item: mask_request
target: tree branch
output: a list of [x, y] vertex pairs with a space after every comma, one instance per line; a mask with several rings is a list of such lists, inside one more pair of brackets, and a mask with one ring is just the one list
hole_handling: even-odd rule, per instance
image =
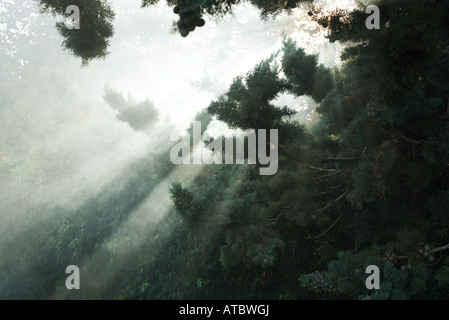
[[400, 133], [396, 131], [395, 132], [397, 135], [398, 136], [405, 141], [409, 142], [413, 144], [418, 144], [416, 145], [424, 144], [427, 142], [425, 141], [420, 140], [422, 141], [420, 141], [409, 138]]
[[362, 153], [359, 157], [349, 158], [329, 158], [321, 160], [320, 163], [338, 162], [347, 162], [356, 161], [360, 160], [366, 153], [367, 149], [366, 146]]
[[[429, 250], [429, 254], [431, 254], [443, 251], [449, 249], [449, 243], [443, 246], [439, 247], [438, 247], [430, 251]], [[408, 256], [397, 256], [396, 259], [398, 260], [409, 259], [412, 257]]]
[[322, 208], [317, 211], [323, 211], [331, 207], [332, 206], [344, 197], [348, 192], [349, 191], [346, 191], [336, 199], [330, 202], [329, 204]]
[[313, 166], [309, 166], [308, 168], [320, 171], [332, 172], [336, 172], [338, 170], [336, 169], [326, 169]]
[[405, 155], [404, 154], [403, 160], [405, 160], [413, 156], [414, 156], [415, 149], [413, 149], [413, 150], [409, 152]]
[[342, 171], [340, 170], [338, 171], [337, 171], [331, 174], [321, 176], [314, 179], [315, 180], [321, 180], [321, 179], [334, 176], [340, 173]]
[[343, 214], [341, 214], [326, 230], [319, 235], [314, 238], [315, 240], [319, 240], [321, 238], [330, 231], [343, 216]]
[[336, 186], [328, 187], [326, 188], [330, 189], [339, 189], [342, 185], [343, 187], [343, 183], [340, 184]]
[[446, 244], [446, 245], [436, 248], [430, 251], [430, 253], [434, 253], [446, 250], [447, 249], [449, 249], [449, 244]]
[[280, 214], [273, 218], [271, 218], [267, 219], [266, 224], [276, 226], [278, 223], [280, 218], [283, 214], [284, 213], [280, 213]]

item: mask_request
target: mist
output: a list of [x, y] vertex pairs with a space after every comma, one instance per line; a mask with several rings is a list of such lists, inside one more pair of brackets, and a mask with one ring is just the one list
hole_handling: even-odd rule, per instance
[[[175, 210], [169, 191], [172, 184], [178, 181], [184, 186], [199, 178], [206, 168], [202, 165], [175, 166], [169, 161], [170, 135], [174, 130], [185, 134], [196, 115], [227, 90], [235, 77], [246, 74], [256, 64], [281, 49], [283, 40], [289, 36], [310, 54], [319, 54], [319, 62], [330, 68], [339, 66], [343, 44], [327, 42], [324, 31], [306, 21], [307, 9], [295, 9], [290, 15], [282, 14], [274, 19], [261, 20], [259, 11], [248, 4], [238, 5], [231, 15], [220, 18], [205, 17], [206, 25], [185, 38], [173, 31], [174, 10], [162, 3], [150, 8], [140, 8], [140, 1], [114, 0], [111, 4], [116, 13], [114, 24], [115, 32], [104, 60], [94, 60], [82, 68], [80, 59], [61, 48], [62, 39], [54, 26], [60, 17], [40, 13], [34, 2], [9, 0], [0, 4], [0, 232], [0, 298], [44, 298], [54, 299], [87, 298], [122, 298], [109, 295], [108, 289], [123, 286], [127, 279], [121, 272], [139, 257], [151, 268], [153, 255], [170, 245], [172, 231], [182, 222]], [[136, 130], [105, 97], [106, 88], [113, 90], [131, 108], [146, 102], [154, 108], [154, 120], [143, 129]], [[298, 112], [295, 119], [303, 123], [310, 121], [315, 105], [310, 98], [285, 94], [276, 98], [275, 105], [286, 105]], [[85, 274], [86, 288], [83, 293], [69, 292], [64, 287], [65, 271], [51, 268], [76, 263]], [[205, 133], [212, 137], [240, 133], [214, 118]], [[217, 220], [224, 219], [230, 206], [224, 199], [215, 214]], [[240, 181], [222, 191], [230, 199], [240, 191]], [[84, 247], [85, 256], [72, 256], [72, 248]], [[237, 176], [246, 176], [245, 166], [231, 173]], [[210, 239], [214, 238], [214, 230], [221, 228], [219, 223], [208, 230]], [[321, 1], [330, 7], [340, 5], [342, 1]], [[89, 228], [98, 238], [83, 238]], [[40, 274], [44, 280], [33, 281], [35, 274]], [[51, 295], [41, 288], [53, 288]], [[151, 250], [143, 256], [142, 250]], [[110, 266], [108, 273], [101, 271]]]

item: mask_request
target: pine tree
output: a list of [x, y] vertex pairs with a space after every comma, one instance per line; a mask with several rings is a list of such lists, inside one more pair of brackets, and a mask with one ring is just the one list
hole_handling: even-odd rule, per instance
[[111, 108], [117, 112], [117, 119], [124, 122], [128, 123], [133, 129], [137, 130], [146, 131], [150, 130], [153, 125], [158, 122], [158, 111], [155, 107], [152, 101], [147, 99], [138, 103], [131, 99], [133, 98], [125, 99], [122, 93], [120, 93], [108, 87], [105, 87], [103, 99], [109, 104]]
[[272, 104], [272, 100], [291, 87], [288, 82], [279, 78], [276, 64], [272, 66], [274, 56], [257, 65], [253, 70], [248, 73], [245, 78], [239, 77], [235, 78], [227, 92], [211, 103], [207, 110], [212, 115], [216, 116], [218, 120], [225, 122], [230, 128], [251, 129], [270, 129], [276, 127], [276, 123], [282, 121], [283, 117], [290, 117], [296, 112], [286, 107], [279, 107]]
[[69, 29], [65, 22], [58, 22], [56, 25], [57, 30], [64, 39], [63, 44], [64, 49], [71, 51], [76, 56], [82, 58], [82, 65], [85, 66], [93, 59], [104, 59], [108, 54], [107, 49], [109, 45], [110, 39], [113, 35], [114, 31], [112, 23], [116, 15], [110, 5], [104, 0], [61, 0], [55, 1], [43, 0], [39, 0], [39, 7], [42, 13], [48, 12], [55, 15], [66, 17], [66, 8], [74, 4], [79, 8], [80, 16], [80, 22], [83, 26], [78, 29]]

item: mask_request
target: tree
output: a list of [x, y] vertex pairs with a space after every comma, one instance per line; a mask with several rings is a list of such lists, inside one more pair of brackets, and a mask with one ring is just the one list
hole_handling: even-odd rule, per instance
[[290, 40], [284, 41], [283, 53], [282, 68], [289, 82], [293, 84], [292, 93], [298, 96], [309, 95], [317, 102], [321, 102], [332, 88], [332, 79], [330, 70], [322, 65], [318, 65], [318, 57], [315, 55], [307, 55], [302, 48], [296, 48], [296, 44]]
[[[352, 45], [347, 48], [342, 57], [346, 61], [335, 82], [336, 86], [317, 108], [322, 116], [321, 126], [324, 132], [337, 138], [340, 143], [340, 157], [333, 157], [325, 162], [346, 164], [346, 178], [339, 180], [348, 187], [347, 199], [352, 208], [340, 214], [325, 236], [331, 232], [340, 239], [334, 242], [339, 251], [354, 250], [350, 253], [340, 254], [337, 260], [330, 263], [324, 276], [326, 283], [338, 289], [344, 284], [335, 281], [345, 278], [347, 296], [354, 298], [368, 296], [372, 298], [389, 299], [436, 297], [446, 297], [448, 292], [439, 289], [445, 282], [446, 263], [436, 263], [434, 253], [442, 254], [447, 247], [441, 233], [447, 223], [432, 212], [440, 212], [431, 194], [437, 194], [440, 201], [447, 202], [447, 168], [436, 159], [449, 159], [449, 155], [436, 146], [448, 145], [445, 121], [447, 106], [448, 87], [441, 77], [448, 67], [442, 53], [449, 36], [445, 23], [448, 3], [419, 1], [375, 1], [382, 13], [382, 26], [380, 30], [368, 30], [361, 25], [366, 16], [364, 6], [352, 12], [337, 10], [326, 16], [316, 15], [317, 22], [329, 29], [331, 41], [351, 41]], [[377, 264], [386, 272], [380, 293], [370, 293], [356, 277], [362, 277], [362, 266]], [[321, 291], [323, 277], [310, 274], [301, 278], [301, 284], [309, 289]], [[352, 150], [365, 150], [359, 158], [352, 156], [353, 162], [346, 155]], [[430, 31], [435, 34], [439, 37], [430, 37]], [[351, 276], [355, 269], [360, 274]]]
[[112, 23], [116, 14], [106, 0], [59, 0], [55, 1], [45, 0], [39, 0], [38, 4], [40, 9], [41, 13], [50, 13], [53, 15], [66, 16], [65, 9], [71, 5], [79, 6], [80, 14], [80, 29], [69, 29], [65, 22], [58, 22], [56, 25], [57, 30], [64, 39], [62, 44], [65, 49], [71, 51], [72, 54], [82, 59], [82, 65], [85, 66], [93, 59], [104, 59], [108, 53], [107, 49], [111, 38], [114, 32]]
[[291, 117], [295, 112], [287, 107], [278, 107], [272, 104], [272, 100], [276, 98], [279, 94], [290, 88], [289, 83], [283, 79], [279, 78], [276, 64], [272, 66], [273, 57], [260, 63], [251, 71], [247, 75], [245, 79], [241, 77], [235, 78], [227, 93], [221, 96], [215, 101], [211, 103], [207, 110], [212, 115], [217, 116], [217, 119], [227, 123], [230, 128], [251, 129], [270, 129], [276, 127], [276, 122], [280, 122], [283, 117]]
[[[306, 55], [291, 42], [285, 43], [282, 69], [286, 76], [281, 87], [298, 95], [309, 94], [320, 103], [317, 110], [321, 115], [312, 136], [300, 146], [283, 149], [279, 155], [284, 158], [279, 174], [268, 179], [249, 174], [240, 181], [249, 188], [235, 194], [234, 206], [227, 206], [220, 218], [227, 226], [225, 242], [220, 251], [220, 263], [231, 270], [242, 265], [257, 274], [259, 266], [272, 272], [265, 282], [275, 281], [277, 271], [289, 275], [288, 267], [283, 268], [276, 263], [284, 253], [296, 249], [292, 241], [301, 241], [299, 257], [287, 258], [287, 265], [305, 261], [300, 269], [313, 269], [299, 277], [302, 293], [308, 297], [340, 299], [414, 299], [434, 297], [447, 298], [448, 268], [446, 256], [449, 247], [445, 236], [448, 224], [446, 214], [449, 154], [444, 146], [449, 145], [447, 120], [448, 86], [442, 79], [448, 67], [445, 51], [449, 36], [446, 24], [448, 4], [440, 2], [408, 1], [376, 1], [385, 19], [380, 30], [367, 30], [364, 25], [366, 14], [363, 6], [351, 12], [338, 10], [316, 20], [330, 31], [330, 40], [351, 41], [343, 55], [344, 65], [338, 70], [331, 72], [316, 65], [316, 57]], [[226, 94], [210, 105], [209, 110], [234, 127], [247, 128], [252, 125], [279, 125], [280, 135], [286, 132], [280, 116], [255, 108], [250, 97], [274, 97], [279, 87], [275, 80], [267, 92], [263, 85], [251, 87], [246, 80], [258, 74], [262, 63], [244, 79], [240, 77], [235, 80]], [[380, 290], [372, 293], [365, 286], [365, 267], [373, 264], [379, 266], [384, 274]], [[304, 232], [313, 243], [293, 237], [289, 230]], [[434, 19], [422, 19], [423, 10]], [[318, 73], [323, 81], [313, 86]], [[257, 112], [263, 113], [263, 121], [258, 122]], [[256, 101], [263, 106], [269, 99]], [[247, 110], [257, 110], [253, 115]], [[224, 205], [222, 199], [215, 202]]]
[[[209, 124], [212, 114], [233, 128], [277, 128], [282, 139], [279, 147], [279, 172], [273, 176], [260, 176], [255, 165], [206, 165], [193, 180], [173, 183], [169, 191], [175, 208], [153, 231], [141, 230], [144, 244], [126, 255], [126, 266], [114, 270], [127, 276], [112, 278], [109, 284], [102, 284], [106, 296], [137, 299], [171, 299], [190, 298], [213, 299], [268, 299], [291, 298], [328, 299], [448, 299], [449, 267], [447, 234], [449, 230], [449, 176], [448, 75], [449, 5], [447, 1], [427, 1], [379, 0], [372, 2], [380, 7], [383, 19], [380, 30], [367, 30], [364, 24], [366, 16], [364, 4], [352, 11], [337, 10], [328, 14], [314, 7], [309, 15], [329, 31], [329, 40], [347, 42], [339, 70], [329, 70], [317, 64], [317, 56], [309, 56], [292, 41], [285, 41], [279, 66], [274, 63], [274, 56], [258, 64], [248, 74], [236, 78], [227, 91], [195, 118]], [[32, 213], [48, 210], [48, 217], [62, 217], [56, 225], [48, 226], [45, 221], [36, 227], [49, 231], [27, 242], [11, 264], [2, 261], [2, 293], [7, 297], [46, 297], [60, 279], [46, 274], [72, 260], [87, 261], [94, 249], [171, 171], [172, 166], [163, 164], [168, 157], [166, 151], [155, 164], [142, 159], [124, 171], [125, 183], [114, 182], [69, 215], [63, 208], [48, 206], [31, 208]], [[287, 118], [294, 112], [286, 106], [278, 107], [272, 102], [279, 94], [288, 92], [298, 96], [306, 94], [315, 98], [320, 119], [310, 130]], [[371, 291], [365, 286], [366, 268], [376, 264], [381, 270], [380, 290]], [[136, 105], [114, 91], [110, 91], [106, 99], [122, 118], [126, 108]], [[25, 274], [13, 264], [22, 266], [28, 263], [39, 268], [37, 276], [28, 275], [27, 288], [11, 286]], [[114, 269], [114, 257], [103, 251], [102, 260]], [[5, 248], [16, 240], [3, 237], [1, 245]], [[99, 265], [89, 267], [100, 273], [105, 270]], [[423, 11], [433, 19], [422, 18]], [[93, 211], [95, 220], [88, 220]], [[125, 240], [118, 246], [127, 247]]]
[[[58, 31], [64, 39], [62, 44], [63, 48], [71, 52], [76, 56], [82, 58], [82, 65], [85, 66], [91, 61], [95, 59], [104, 59], [108, 54], [107, 48], [114, 33], [113, 22], [115, 14], [112, 8], [106, 0], [59, 0], [55, 1], [45, 0], [39, 0], [38, 5], [42, 14], [48, 12], [54, 15], [65, 16], [65, 11], [68, 6], [75, 5], [79, 7], [80, 11], [80, 19], [82, 26], [80, 29], [69, 29], [64, 22], [59, 22], [55, 25]], [[167, 5], [173, 7], [173, 12], [179, 16], [179, 20], [175, 23], [175, 27], [179, 32], [181, 36], [185, 37], [197, 27], [201, 27], [205, 25], [204, 15], [217, 16], [222, 16], [231, 12], [233, 6], [239, 4], [242, 0], [197, 0], [193, 1], [179, 0], [166, 0]], [[274, 16], [279, 13], [284, 11], [288, 12], [302, 3], [312, 3], [314, 0], [290, 0], [283, 2], [276, 0], [254, 0], [250, 2], [256, 7], [260, 9], [262, 17]], [[142, 0], [141, 7], [148, 7], [159, 3], [159, 0]]]
[[[241, 0], [197, 0], [193, 1], [179, 0], [166, 0], [167, 4], [174, 7], [173, 12], [179, 15], [180, 18], [176, 24], [179, 31], [182, 36], [185, 37], [197, 27], [202, 27], [205, 23], [202, 15], [207, 14], [213, 16], [222, 16], [228, 13], [232, 12], [232, 7], [242, 2]], [[314, 0], [289, 0], [284, 2], [275, 0], [253, 0], [250, 1], [252, 5], [261, 10], [261, 16], [266, 19], [270, 16], [275, 16], [284, 11], [289, 12], [303, 3], [312, 3]], [[142, 7], [148, 7], [152, 5], [157, 4], [160, 0], [142, 0]]]
[[120, 93], [108, 87], [105, 87], [103, 99], [109, 104], [111, 108], [117, 112], [117, 119], [124, 122], [128, 123], [134, 130], [138, 130], [148, 132], [154, 124], [158, 122], [159, 118], [158, 117], [159, 112], [155, 107], [152, 101], [147, 99], [138, 103], [131, 99], [133, 98], [125, 99], [122, 93]]

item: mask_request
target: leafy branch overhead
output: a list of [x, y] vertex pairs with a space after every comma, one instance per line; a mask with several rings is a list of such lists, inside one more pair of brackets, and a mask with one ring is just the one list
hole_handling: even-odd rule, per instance
[[[280, 52], [262, 61], [256, 61], [250, 71], [235, 78], [225, 92], [194, 118], [202, 123], [204, 131], [214, 117], [234, 129], [277, 129], [279, 133], [278, 153], [279, 169], [273, 176], [259, 176], [259, 163], [238, 165], [228, 164], [176, 167], [169, 162], [169, 146], [158, 154], [133, 161], [114, 173], [118, 176], [97, 190], [80, 206], [61, 206], [50, 201], [28, 208], [19, 204], [30, 218], [42, 211], [46, 218], [29, 231], [18, 253], [5, 250], [8, 259], [1, 258], [0, 298], [46, 298], [53, 295], [62, 278], [54, 273], [73, 262], [83, 264], [85, 274], [95, 285], [74, 294], [82, 298], [100, 297], [126, 299], [447, 299], [449, 295], [449, 50], [449, 0], [374, 0], [381, 10], [381, 29], [368, 31], [365, 26], [365, 4], [351, 11], [339, 9], [330, 12], [317, 8], [310, 9], [309, 18], [328, 30], [328, 40], [346, 43], [340, 66], [332, 69], [319, 64], [318, 56], [307, 54], [300, 44], [285, 39]], [[112, 33], [113, 13], [106, 1], [69, 1], [85, 8], [84, 17], [89, 26], [81, 38], [60, 26], [67, 48], [87, 62], [104, 55]], [[150, 99], [137, 102], [110, 88], [105, 88], [104, 97], [118, 120], [136, 130], [152, 130], [159, 115]], [[178, 29], [185, 36], [207, 21], [203, 16], [227, 14], [238, 1], [166, 1], [179, 16]], [[310, 118], [298, 120], [296, 112], [301, 106], [279, 105], [275, 102], [283, 93], [314, 101]], [[311, 1], [268, 1], [251, 1], [266, 17]], [[6, 182], [20, 180], [27, 169], [34, 178], [39, 171], [33, 165], [0, 165], [0, 174]], [[376, 264], [381, 270], [380, 290], [369, 290], [365, 285], [365, 268]], [[42, 11], [63, 15], [68, 1], [39, 1]], [[144, 222], [157, 209], [164, 211], [164, 217], [150, 228]], [[1, 248], [13, 247], [17, 238], [0, 236]], [[168, 194], [172, 205], [160, 205], [161, 194]], [[29, 196], [19, 188], [12, 188], [21, 198]], [[102, 27], [96, 26], [93, 18], [100, 14]], [[157, 1], [147, 0], [141, 6], [155, 5]], [[64, 170], [50, 165], [46, 171]], [[38, 273], [29, 272], [27, 266], [35, 267]], [[125, 236], [113, 243], [117, 234]], [[192, 135], [192, 124], [186, 132]]]
[[[55, 27], [64, 39], [62, 44], [63, 48], [69, 51], [74, 55], [82, 59], [82, 65], [85, 66], [94, 59], [103, 59], [109, 54], [108, 48], [114, 33], [114, 23], [115, 13], [108, 0], [38, 0], [38, 5], [42, 13], [49, 13], [63, 17], [67, 16], [66, 8], [74, 4], [80, 11], [80, 19], [82, 26], [78, 29], [71, 29], [63, 22], [58, 22]], [[176, 23], [176, 28], [182, 37], [186, 37], [198, 27], [203, 27], [206, 23], [204, 15], [221, 16], [232, 12], [232, 7], [244, 1], [241, 0], [166, 0], [167, 5], [173, 8], [174, 14], [178, 15], [179, 19]], [[276, 0], [254, 0], [250, 3], [261, 10], [262, 17], [267, 17], [296, 7], [302, 3], [312, 3], [314, 0], [290, 1], [280, 2]], [[142, 0], [141, 8], [149, 7], [157, 4], [160, 0]]]
[[104, 59], [108, 54], [108, 47], [114, 32], [113, 22], [115, 17], [115, 14], [110, 4], [105, 0], [39, 0], [38, 5], [42, 13], [47, 12], [55, 15], [66, 16], [66, 9], [73, 4], [79, 8], [81, 27], [78, 29], [69, 29], [65, 22], [58, 22], [56, 25], [57, 30], [64, 39], [62, 44], [64, 49], [68, 50], [74, 55], [81, 58], [84, 67], [91, 61], [95, 59]]

